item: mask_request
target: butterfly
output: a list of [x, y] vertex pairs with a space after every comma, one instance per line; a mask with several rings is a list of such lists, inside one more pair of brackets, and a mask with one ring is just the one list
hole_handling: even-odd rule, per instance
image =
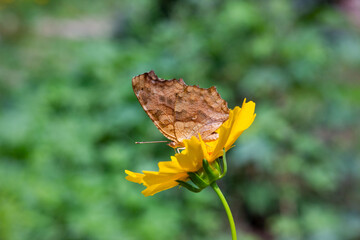
[[175, 148], [184, 146], [182, 142], [185, 139], [189, 139], [193, 136], [198, 137], [199, 133], [204, 141], [212, 141], [217, 139], [218, 135], [215, 131], [229, 118], [229, 111], [226, 101], [222, 99], [214, 86], [210, 88], [206, 89], [195, 86], [189, 86], [181, 79], [175, 79], [167, 80], [159, 78], [153, 71], [151, 71], [132, 78], [132, 85], [134, 92], [142, 107], [162, 134], [171, 141], [168, 145]]

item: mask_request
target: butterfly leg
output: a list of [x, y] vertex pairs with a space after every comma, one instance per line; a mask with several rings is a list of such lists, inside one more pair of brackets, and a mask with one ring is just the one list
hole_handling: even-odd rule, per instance
[[180, 154], [181, 150], [185, 150], [185, 147], [180, 147], [182, 148], [176, 148], [176, 152]]

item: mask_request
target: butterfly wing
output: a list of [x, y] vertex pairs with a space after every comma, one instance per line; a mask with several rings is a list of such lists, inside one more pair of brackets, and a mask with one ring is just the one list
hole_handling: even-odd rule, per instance
[[183, 92], [186, 86], [182, 79], [178, 80], [177, 79], [167, 80], [162, 79], [158, 78], [156, 74], [152, 71], [136, 76], [132, 80], [132, 84], [134, 92], [144, 110], [148, 115], [155, 125], [164, 136], [172, 141], [178, 143], [175, 133], [175, 125], [174, 127], [175, 119], [174, 115], [175, 109], [175, 103], [176, 97], [178, 93]]
[[213, 87], [206, 89], [200, 88], [196, 86], [186, 86], [184, 91], [178, 93], [176, 97], [175, 108], [175, 135], [179, 142], [180, 141], [191, 138], [193, 136], [198, 136], [200, 133], [204, 141], [209, 141], [217, 139], [217, 134], [214, 133], [229, 116], [229, 110], [227, 106], [227, 102], [221, 98], [215, 87]]

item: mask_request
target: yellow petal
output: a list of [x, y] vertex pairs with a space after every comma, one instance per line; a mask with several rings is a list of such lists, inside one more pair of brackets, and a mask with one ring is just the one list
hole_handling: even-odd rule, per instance
[[153, 195], [158, 192], [165, 190], [166, 190], [175, 186], [179, 183], [175, 181], [177, 180], [181, 180], [185, 182], [189, 175], [185, 172], [177, 173], [178, 174], [170, 173], [162, 173], [158, 172], [144, 171], [144, 184], [146, 184], [147, 188], [143, 191], [142, 192], [145, 196], [149, 196]]
[[237, 108], [235, 112], [235, 108], [234, 110], [234, 122], [230, 130], [230, 133], [226, 142], [225, 147], [227, 149], [231, 147], [239, 137], [245, 129], [246, 130], [252, 124], [255, 118], [256, 114], [254, 114], [255, 108], [255, 103], [251, 101], [250, 100], [247, 104], [244, 99], [244, 102], [241, 109]]
[[185, 149], [181, 153], [175, 154], [175, 158], [176, 158], [181, 168], [188, 172], [194, 172], [198, 170], [202, 165], [202, 160], [204, 159], [204, 155], [203, 148], [201, 141], [194, 136], [192, 138], [188, 140], [184, 140]]
[[248, 128], [253, 122], [256, 115], [254, 114], [255, 108], [255, 103], [250, 100], [247, 104], [245, 99], [243, 103], [242, 108], [236, 107], [231, 111], [230, 109], [229, 118], [217, 131], [219, 135], [218, 141], [211, 158], [216, 158], [222, 155], [222, 150], [224, 147], [227, 152], [231, 148], [242, 132]]
[[143, 195], [147, 197], [148, 196], [152, 196], [157, 193], [174, 187], [178, 185], [178, 183], [173, 181], [171, 182], [166, 182], [162, 184], [153, 185], [148, 187], [144, 190], [142, 192]]
[[222, 154], [222, 151], [225, 146], [226, 143], [231, 132], [231, 128], [234, 122], [234, 113], [238, 108], [237, 106], [234, 110], [230, 110], [229, 117], [229, 118], [217, 131], [218, 135], [219, 133], [219, 137], [217, 140], [216, 145], [211, 156], [212, 159], [216, 159], [218, 156]]
[[140, 173], [136, 173], [128, 170], [125, 170], [125, 173], [129, 176], [126, 176], [126, 179], [129, 181], [141, 184], [143, 183], [143, 178], [145, 175]]
[[206, 159], [210, 162], [212, 161], [209, 161], [211, 153], [213, 152], [213, 147], [211, 146], [216, 146], [211, 144], [214, 144], [216, 141], [217, 140], [209, 142], [204, 142], [202, 139], [201, 135], [199, 133], [198, 139], [199, 137], [199, 141], [201, 145], [202, 155], [201, 163], [202, 165], [202, 160], [205, 159]]
[[168, 173], [176, 173], [183, 170], [178, 161], [174, 156], [171, 156], [171, 161], [163, 161], [158, 163], [159, 171], [159, 172]]
[[175, 181], [181, 179], [182, 179], [187, 176], [187, 172], [173, 173], [165, 173], [150, 171], [143, 171], [144, 175], [143, 182], [147, 185], [149, 186], [164, 183], [162, 182]]

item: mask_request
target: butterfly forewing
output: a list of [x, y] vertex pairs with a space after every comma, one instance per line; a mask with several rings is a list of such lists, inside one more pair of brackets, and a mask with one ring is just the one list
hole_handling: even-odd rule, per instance
[[179, 92], [183, 92], [186, 85], [182, 80], [165, 80], [158, 78], [154, 72], [150, 71], [149, 73], [145, 73], [137, 76], [132, 79], [132, 84], [134, 92], [144, 110], [148, 115], [155, 125], [160, 131], [164, 136], [173, 141], [177, 142], [177, 139], [175, 135], [174, 121], [175, 121], [174, 113], [176, 96]]

